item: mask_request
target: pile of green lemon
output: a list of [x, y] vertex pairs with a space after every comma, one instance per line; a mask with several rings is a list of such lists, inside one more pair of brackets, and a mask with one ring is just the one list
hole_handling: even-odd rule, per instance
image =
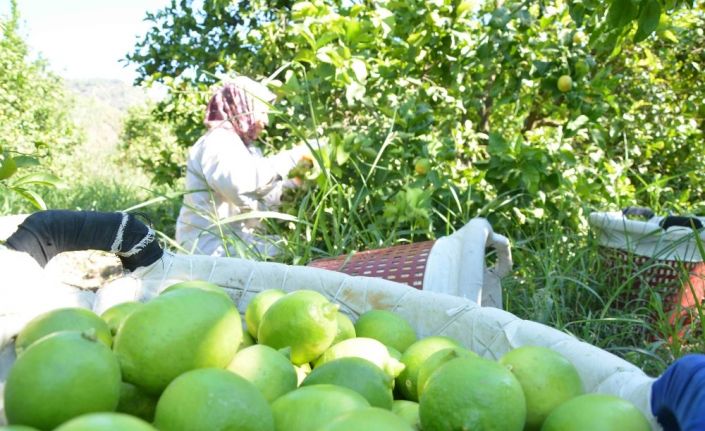
[[353, 322], [338, 306], [316, 291], [302, 290], [289, 293], [275, 289], [259, 292], [247, 305], [244, 321], [226, 290], [201, 280], [175, 284], [147, 303], [130, 302], [116, 305], [99, 316], [88, 310], [76, 308], [57, 309], [34, 318], [16, 338], [17, 359], [9, 372], [3, 396], [8, 425], [0, 430], [120, 431], [228, 431], [450, 431], [454, 430], [493, 431], [541, 430], [546, 431], [649, 431], [649, 423], [636, 407], [622, 399], [608, 395], [586, 394], [578, 372], [565, 357], [548, 348], [527, 346], [514, 349], [496, 361], [482, 358], [445, 335], [418, 338], [413, 327], [399, 315], [387, 310], [368, 310]]

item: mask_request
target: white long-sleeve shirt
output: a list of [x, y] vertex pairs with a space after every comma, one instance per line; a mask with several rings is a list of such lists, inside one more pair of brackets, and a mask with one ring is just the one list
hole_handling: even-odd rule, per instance
[[198, 140], [189, 151], [186, 178], [186, 190], [176, 227], [176, 241], [189, 251], [198, 254], [225, 255], [229, 245], [221, 239], [221, 233], [236, 241], [235, 237], [255, 246], [260, 253], [272, 254], [271, 248], [253, 236], [254, 230], [261, 222], [256, 219], [223, 223], [218, 222], [230, 217], [252, 211], [264, 211], [276, 209], [279, 204], [283, 188], [294, 186], [287, 178], [288, 173], [309, 150], [305, 145], [264, 158], [261, 151], [253, 146], [246, 146], [235, 132], [228, 128], [214, 128]]

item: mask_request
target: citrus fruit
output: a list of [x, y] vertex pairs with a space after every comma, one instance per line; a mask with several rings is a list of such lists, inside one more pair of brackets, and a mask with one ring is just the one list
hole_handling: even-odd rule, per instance
[[301, 387], [277, 399], [272, 405], [276, 431], [310, 431], [318, 429], [344, 413], [369, 406], [364, 397], [351, 389], [327, 384]]
[[570, 399], [584, 393], [583, 385], [577, 370], [569, 360], [559, 353], [547, 348], [536, 346], [523, 346], [509, 352], [499, 359], [499, 363], [505, 365], [515, 376], [521, 385], [526, 398], [527, 408], [526, 431], [540, 430], [543, 422], [553, 409]]
[[452, 348], [443, 349], [434, 353], [423, 362], [419, 368], [417, 378], [417, 386], [418, 398], [420, 399], [422, 393], [429, 378], [439, 367], [453, 359], [460, 357], [478, 358], [478, 355], [462, 347], [454, 347]]
[[295, 370], [297, 375], [297, 386], [301, 384], [311, 371], [311, 368], [309, 363], [305, 363], [299, 366], [294, 365]]
[[246, 327], [244, 327], [242, 333], [242, 340], [239, 347], [239, 350], [246, 348], [255, 344], [257, 343], [249, 333]]
[[356, 338], [356, 334], [354, 325], [348, 316], [341, 312], [338, 312], [336, 318], [337, 316], [337, 331], [335, 336], [331, 344], [334, 345], [341, 341], [352, 338]]
[[318, 359], [314, 364], [314, 368], [318, 367], [328, 362], [345, 357], [356, 357], [368, 360], [374, 364], [394, 379], [399, 374], [404, 367], [402, 363], [390, 356], [389, 351], [385, 345], [375, 339], [360, 337], [355, 338], [344, 340], [326, 350]]
[[125, 414], [117, 413], [94, 413], [86, 415], [73, 419], [59, 427], [54, 431], [157, 431], [150, 424], [140, 419]]
[[419, 404], [420, 427], [425, 431], [470, 430], [497, 431], [523, 431], [526, 415], [526, 405], [521, 386], [517, 380], [507, 368], [496, 362], [480, 358], [456, 358], [444, 364], [432, 375], [427, 383]]
[[297, 388], [298, 381], [295, 368], [283, 354], [265, 345], [254, 345], [237, 352], [227, 369], [239, 375], [249, 381], [258, 388], [268, 402], [272, 402], [282, 395]]
[[133, 312], [125, 319], [115, 339], [114, 350], [120, 362], [124, 381], [131, 383], [152, 394], [158, 394], [177, 376], [192, 369], [209, 367], [224, 368], [229, 364], [239, 347], [242, 335], [242, 328], [240, 316], [232, 301], [224, 298], [219, 294], [199, 289], [177, 289], [165, 295], [160, 295]]
[[315, 368], [302, 382], [302, 386], [321, 384], [331, 384], [348, 388], [357, 392], [367, 400], [371, 406], [380, 408], [391, 409], [393, 400], [392, 388], [393, 378], [387, 374], [374, 364], [367, 360], [355, 357], [346, 357], [333, 360]]
[[419, 175], [426, 175], [430, 169], [430, 162], [428, 159], [424, 158], [419, 158], [415, 163], [415, 172]]
[[109, 328], [106, 322], [93, 312], [87, 309], [81, 308], [63, 308], [52, 310], [39, 315], [26, 324], [18, 334], [15, 343], [16, 354], [19, 356], [33, 343], [43, 337], [50, 334], [61, 331], [73, 330], [81, 332], [86, 331], [93, 331], [97, 339], [106, 346], [110, 347], [112, 343], [112, 336]]
[[119, 363], [109, 348], [87, 335], [73, 331], [65, 331], [46, 336], [29, 347], [16, 361], [9, 371], [4, 391], [5, 413], [9, 424], [21, 424], [35, 427], [42, 430], [51, 430], [66, 421], [85, 413], [114, 410], [118, 403], [120, 391], [120, 372]]
[[394, 400], [391, 411], [396, 414], [408, 423], [415, 430], [420, 430], [419, 415], [419, 407], [418, 403], [412, 401], [404, 400]]
[[319, 429], [321, 431], [358, 431], [362, 430], [369, 431], [413, 431], [414, 429], [404, 420], [388, 410], [375, 407], [369, 407], [351, 411], [334, 420], [327, 425]]
[[161, 431], [187, 431], [202, 430], [217, 431], [221, 430], [258, 431], [270, 431], [274, 429], [271, 409], [264, 397], [254, 385], [243, 378], [227, 370], [210, 368], [187, 371], [172, 381], [160, 397], [157, 405], [154, 423], [155, 427]]
[[134, 301], [129, 301], [112, 306], [103, 312], [100, 316], [107, 324], [113, 337], [116, 334], [119, 327], [127, 316], [142, 305], [142, 303]]
[[339, 305], [330, 303], [323, 295], [315, 291], [307, 290], [300, 290], [285, 295], [272, 304], [262, 317], [258, 331], [258, 339], [260, 343], [278, 349], [291, 347], [291, 360], [296, 366], [313, 360], [322, 354], [331, 344], [337, 332], [337, 314]]
[[357, 337], [364, 337], [376, 339], [386, 345], [392, 347], [400, 352], [404, 352], [407, 348], [417, 340], [416, 334], [413, 328], [404, 318], [393, 312], [386, 310], [370, 310], [359, 317], [355, 324], [355, 332]]
[[224, 298], [231, 300], [231, 299], [227, 292], [221, 287], [213, 283], [205, 281], [199, 280], [190, 280], [181, 282], [171, 285], [165, 289], [160, 293], [161, 295], [165, 294], [181, 289], [199, 289], [219, 294]]
[[451, 338], [443, 336], [431, 336], [419, 340], [410, 346], [403, 352], [401, 362], [406, 366], [396, 378], [396, 388], [400, 395], [405, 399], [413, 401], [418, 401], [417, 377], [419, 369], [424, 361], [434, 353], [445, 348], [460, 347], [458, 343]]
[[10, 425], [6, 426], [0, 426], [0, 431], [39, 431], [35, 428], [29, 427], [30, 426], [18, 425]]
[[157, 397], [148, 394], [136, 386], [126, 382], [122, 382], [121, 386], [119, 403], [115, 411], [137, 417], [149, 422], [153, 421], [157, 401]]
[[391, 357], [399, 361], [401, 360], [402, 354], [400, 351], [390, 346], [386, 345], [385, 347], [386, 347], [390, 356]]
[[544, 422], [541, 431], [651, 431], [651, 426], [640, 410], [630, 402], [615, 396], [603, 394], [584, 394], [571, 399], [562, 404], [552, 411]]
[[248, 331], [253, 338], [257, 338], [260, 323], [264, 314], [274, 302], [286, 295], [286, 292], [280, 289], [268, 289], [257, 293], [248, 304], [245, 313], [245, 320]]
[[566, 92], [570, 91], [572, 88], [572, 78], [568, 75], [563, 75], [558, 79], [557, 84], [558, 90], [565, 93]]

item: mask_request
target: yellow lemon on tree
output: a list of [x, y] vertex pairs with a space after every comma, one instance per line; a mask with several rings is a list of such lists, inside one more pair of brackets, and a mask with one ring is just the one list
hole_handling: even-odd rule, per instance
[[430, 169], [431, 165], [429, 159], [425, 158], [420, 158], [416, 160], [415, 165], [415, 172], [419, 175], [426, 175]]

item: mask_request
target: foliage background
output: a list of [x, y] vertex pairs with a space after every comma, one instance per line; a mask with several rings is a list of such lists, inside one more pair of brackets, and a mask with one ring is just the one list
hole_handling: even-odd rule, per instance
[[[0, 42], [0, 104], [10, 112], [0, 126], [3, 161], [27, 153], [37, 162], [24, 165], [8, 179], [0, 179], [1, 192], [16, 190], [22, 174], [58, 174], [69, 189], [45, 190], [52, 181], [44, 181], [31, 200], [45, 199], [49, 208], [116, 210], [136, 207], [149, 214], [169, 246], [181, 197], [186, 149], [203, 133], [202, 114], [212, 86], [237, 73], [266, 80], [279, 96], [270, 126], [260, 143], [266, 152], [325, 138], [331, 145], [307, 176], [305, 186], [289, 196], [281, 210], [297, 217], [297, 223], [268, 220], [268, 230], [281, 236], [284, 252], [277, 260], [303, 265], [312, 259], [447, 235], [475, 216], [488, 217], [496, 231], [511, 238], [516, 266], [504, 283], [507, 309], [522, 317], [552, 325], [620, 355], [655, 373], [686, 352], [705, 348], [701, 326], [681, 340], [665, 315], [663, 292], [642, 286], [628, 307], [618, 306], [617, 296], [635, 280], [617, 281], [605, 269], [586, 221], [587, 213], [637, 205], [650, 207], [660, 214], [704, 214], [702, 170], [705, 144], [705, 7], [702, 2], [648, 0], [498, 1], [464, 0], [290, 1], [173, 0], [170, 6], [147, 15], [153, 26], [127, 57], [140, 68], [139, 84], [167, 86], [167, 98], [119, 111], [101, 110], [100, 118], [120, 129], [120, 137], [85, 177], [77, 166], [91, 165], [71, 113], [60, 82], [41, 62], [28, 61], [24, 42], [16, 35], [16, 15], [3, 21], [3, 38]], [[31, 210], [28, 203], [2, 195], [5, 214]], [[556, 87], [561, 75], [572, 77], [572, 90], [562, 93]], [[414, 169], [420, 159], [428, 159], [432, 169], [420, 174]]]

